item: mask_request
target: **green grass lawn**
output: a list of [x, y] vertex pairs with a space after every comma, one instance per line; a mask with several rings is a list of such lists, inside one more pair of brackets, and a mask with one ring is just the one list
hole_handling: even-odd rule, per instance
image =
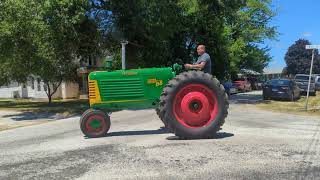
[[320, 116], [320, 93], [318, 93], [316, 97], [312, 96], [310, 96], [308, 105], [309, 109], [307, 112], [305, 109], [306, 97], [303, 97], [299, 100], [295, 102], [277, 101], [263, 101], [258, 104], [257, 105], [258, 108], [277, 112], [281, 112], [294, 114], [301, 115], [309, 115]]
[[42, 101], [37, 101], [25, 99], [0, 99], [0, 110], [12, 110], [21, 111], [38, 112], [59, 113], [67, 115], [75, 115], [80, 114], [90, 107], [87, 100], [69, 100], [65, 101], [61, 100], [54, 100], [50, 106], [48, 102]]

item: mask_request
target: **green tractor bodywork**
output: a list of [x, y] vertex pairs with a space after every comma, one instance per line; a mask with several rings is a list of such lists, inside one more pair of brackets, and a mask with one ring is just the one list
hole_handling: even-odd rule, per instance
[[140, 109], [153, 108], [157, 106], [159, 102], [159, 98], [165, 86], [170, 80], [176, 76], [176, 74], [172, 68], [147, 68], [146, 69], [120, 70], [112, 72], [103, 71], [99, 72], [99, 71], [90, 73], [89, 78], [89, 100], [91, 108], [96, 109], [110, 110], [127, 109]]

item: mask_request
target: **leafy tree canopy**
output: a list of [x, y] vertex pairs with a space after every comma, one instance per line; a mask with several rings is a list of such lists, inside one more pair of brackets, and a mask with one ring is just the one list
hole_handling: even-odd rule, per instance
[[186, 62], [192, 62], [197, 58], [196, 49], [197, 45], [204, 44], [213, 61], [213, 73], [221, 79], [230, 75], [235, 75], [242, 69], [248, 69], [261, 72], [271, 59], [268, 48], [262, 46], [265, 39], [274, 39], [277, 35], [276, 28], [269, 24], [275, 14], [271, 6], [271, 0], [160, 0], [56, 0], [31, 0], [27, 1], [21, 0], [1, 0], [0, 5], [0, 84], [12, 81], [25, 82], [30, 75], [39, 76], [49, 88], [48, 97], [63, 80], [71, 80], [75, 79], [77, 67], [80, 61], [85, 60], [93, 56], [103, 56], [105, 51], [112, 53], [115, 59], [115, 64], [119, 69], [120, 51], [120, 41], [125, 39], [130, 42], [127, 48], [127, 61], [129, 68], [158, 67], [167, 65], [169, 61], [174, 61], [178, 58]]
[[177, 58], [182, 59], [188, 63], [198, 56], [195, 51], [198, 44], [206, 44], [208, 52], [211, 56], [214, 62], [213, 64], [214, 74], [222, 78], [227, 74], [236, 74], [242, 68], [250, 69], [261, 72], [271, 59], [269, 55], [269, 48], [261, 46], [265, 39], [274, 39], [277, 35], [275, 27], [270, 26], [269, 22], [276, 15], [271, 6], [271, 0], [237, 0], [233, 1], [221, 0], [166, 0], [162, 1], [152, 0], [125, 0], [121, 1], [113, 0], [106, 1], [100, 0], [95, 0], [91, 2], [95, 7], [92, 12], [97, 16], [101, 26], [109, 40], [110, 46], [119, 48], [119, 40], [126, 39], [132, 42], [128, 47], [128, 63], [130, 67], [142, 67], [161, 66], [166, 65], [168, 61], [172, 61]]
[[86, 15], [89, 9], [89, 3], [85, 0], [46, 0], [42, 1], [32, 0], [28, 1], [20, 0], [5, 0], [0, 3], [1, 12], [0, 13], [0, 55], [0, 82], [3, 84], [11, 81], [26, 82], [31, 75], [39, 77], [43, 80], [47, 89], [47, 94], [50, 102], [53, 94], [57, 89], [62, 81], [71, 81], [75, 80], [78, 63], [77, 60], [90, 54], [95, 52], [95, 47], [98, 47], [99, 41], [99, 33], [96, 23]]
[[[308, 50], [306, 49], [306, 45], [310, 45], [311, 43], [307, 40], [303, 39], [299, 39], [291, 46], [289, 48], [285, 56], [285, 60], [287, 65], [287, 70], [288, 74], [294, 74], [292, 75], [299, 74], [308, 74], [310, 73], [310, 69], [312, 56], [312, 50]], [[318, 74], [320, 74], [320, 59], [318, 53], [318, 51], [315, 51], [313, 73]]]

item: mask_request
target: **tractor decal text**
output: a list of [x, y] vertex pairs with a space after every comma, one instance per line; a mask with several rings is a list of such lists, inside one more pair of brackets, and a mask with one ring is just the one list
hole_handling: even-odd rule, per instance
[[164, 85], [163, 84], [163, 80], [152, 79], [148, 79], [147, 83], [150, 84], [155, 84], [156, 86], [156, 87]]

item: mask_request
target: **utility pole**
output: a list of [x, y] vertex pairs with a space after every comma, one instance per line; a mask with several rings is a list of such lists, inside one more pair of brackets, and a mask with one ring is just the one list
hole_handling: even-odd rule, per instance
[[312, 51], [312, 57], [310, 69], [309, 80], [308, 85], [307, 96], [305, 108], [307, 112], [308, 110], [308, 105], [310, 90], [312, 76], [313, 68], [314, 59], [315, 51], [316, 49], [320, 49], [320, 45], [308, 45], [307, 44], [306, 49], [309, 50], [311, 49]]

